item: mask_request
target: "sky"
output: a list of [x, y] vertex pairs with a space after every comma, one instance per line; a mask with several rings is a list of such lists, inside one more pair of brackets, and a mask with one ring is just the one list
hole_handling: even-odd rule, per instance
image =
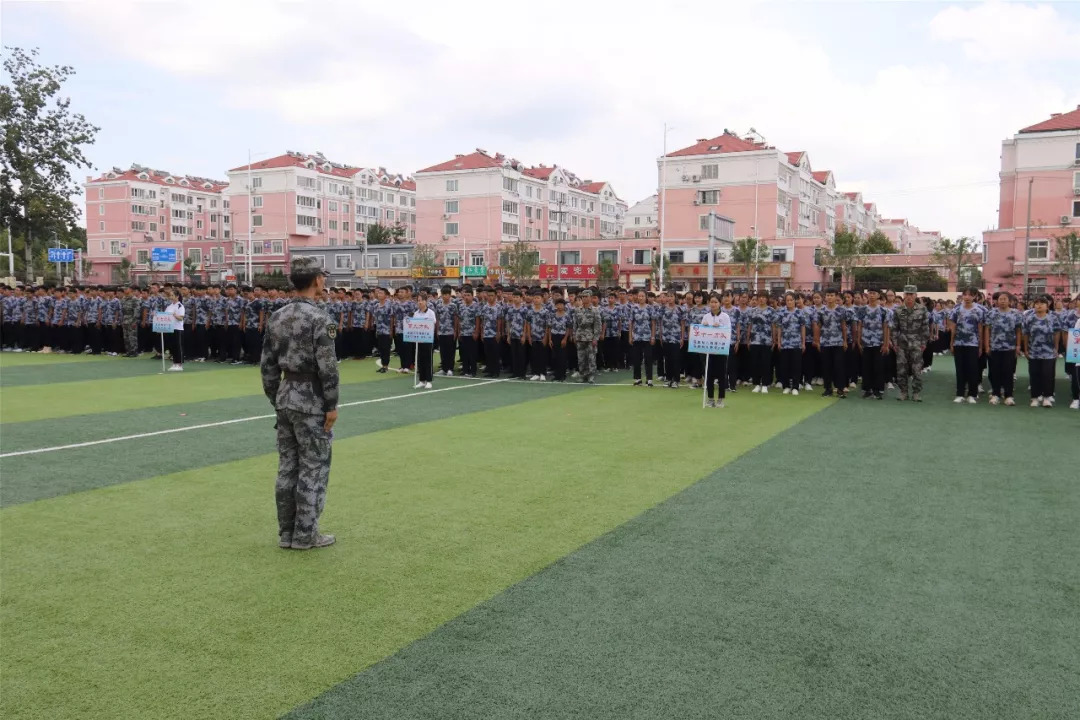
[[1080, 106], [1080, 3], [763, 2], [505, 1], [297, 2], [8, 2], [0, 3], [0, 40], [4, 46], [39, 47], [44, 64], [71, 64], [78, 73], [65, 87], [74, 108], [102, 128], [88, 155], [98, 171], [135, 162], [174, 172], [225, 179], [227, 169], [289, 150], [323, 153], [332, 161], [409, 173], [481, 147], [532, 164], [560, 164], [583, 178], [608, 181], [630, 205], [656, 191], [656, 159], [667, 145], [669, 152], [730, 129], [743, 135], [752, 127], [780, 150], [807, 150], [813, 170], [832, 170], [840, 190], [860, 190], [883, 214], [955, 238], [995, 227], [1001, 142], [1023, 127]]

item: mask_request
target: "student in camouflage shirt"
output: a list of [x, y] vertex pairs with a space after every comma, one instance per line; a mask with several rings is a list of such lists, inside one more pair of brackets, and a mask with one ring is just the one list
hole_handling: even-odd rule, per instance
[[684, 314], [677, 304], [674, 293], [663, 294], [665, 305], [660, 309], [659, 324], [663, 352], [665, 359], [665, 367], [667, 387], [675, 389], [679, 388], [679, 381], [681, 374], [681, 353], [686, 334]]
[[556, 382], [565, 382], [567, 370], [566, 355], [566, 349], [572, 338], [573, 325], [566, 307], [566, 301], [561, 297], [557, 297], [554, 302], [554, 312], [548, 317], [549, 327], [549, 345], [553, 377]]
[[845, 370], [844, 355], [847, 349], [847, 335], [846, 314], [843, 307], [839, 305], [836, 290], [830, 289], [825, 292], [825, 304], [816, 312], [816, 322], [813, 329], [814, 343], [818, 350], [824, 388], [823, 397], [831, 397], [835, 392], [839, 398], [846, 398], [847, 378]]
[[531, 375], [530, 379], [534, 381], [544, 381], [546, 377], [546, 371], [548, 356], [548, 346], [550, 341], [549, 324], [550, 313], [544, 306], [542, 295], [538, 292], [533, 292], [531, 305], [527, 311], [526, 318], [526, 340], [528, 344]]
[[459, 341], [461, 360], [461, 372], [466, 377], [475, 377], [477, 373], [477, 366], [478, 352], [477, 347], [480, 337], [480, 303], [475, 300], [473, 290], [471, 286], [466, 285], [461, 291], [461, 301], [458, 307]]
[[780, 379], [784, 386], [783, 394], [798, 395], [802, 382], [802, 372], [801, 365], [806, 344], [806, 335], [808, 316], [804, 309], [798, 308], [795, 294], [788, 292], [785, 296], [785, 307], [775, 314], [774, 322], [780, 353]]
[[504, 323], [504, 309], [498, 305], [495, 290], [489, 287], [485, 288], [486, 302], [480, 309], [479, 314], [485, 361], [485, 376], [491, 378], [499, 378], [501, 371], [500, 341], [503, 335]]
[[633, 368], [635, 386], [642, 386], [642, 364], [644, 363], [647, 386], [652, 388], [653, 364], [653, 355], [655, 344], [655, 321], [653, 313], [646, 303], [647, 296], [643, 289], [638, 289], [635, 303], [629, 310], [630, 327], [629, 336], [631, 351], [631, 360]]
[[1006, 292], [999, 292], [994, 295], [995, 306], [987, 315], [983, 330], [983, 351], [989, 357], [989, 376], [991, 387], [990, 405], [996, 405], [1003, 401], [1007, 406], [1015, 405], [1014, 395], [1014, 377], [1017, 358], [1022, 349], [1022, 333], [1023, 319], [1020, 313], [1011, 307], [1011, 295]]
[[1060, 320], [1049, 311], [1051, 301], [1048, 295], [1035, 297], [1033, 312], [1023, 321], [1023, 335], [1026, 358], [1027, 356], [1031, 391], [1031, 407], [1052, 407], [1054, 402], [1055, 371], [1058, 343], [1058, 334], [1064, 329], [1060, 325]]
[[774, 312], [769, 306], [767, 294], [761, 293], [756, 297], [757, 305], [749, 308], [745, 314], [745, 341], [750, 349], [751, 376], [754, 387], [753, 392], [767, 394], [773, 378], [772, 365], [772, 350], [774, 343]]
[[375, 303], [368, 317], [368, 329], [375, 333], [375, 351], [379, 354], [375, 360], [376, 372], [386, 373], [390, 366], [390, 343], [395, 334], [397, 317], [394, 311], [394, 304], [385, 288], [376, 288], [375, 293]]
[[963, 291], [963, 302], [954, 308], [949, 320], [949, 325], [952, 335], [952, 341], [950, 349], [953, 353], [956, 372], [956, 396], [953, 401], [960, 404], [966, 398], [969, 404], [976, 403], [981, 379], [980, 375], [979, 360], [981, 353], [985, 308], [975, 303], [975, 290], [969, 287]]
[[453, 376], [457, 341], [461, 329], [459, 321], [459, 306], [452, 300], [452, 291], [449, 286], [445, 286], [441, 289], [439, 301], [435, 302], [433, 307], [437, 321], [437, 339], [440, 357], [440, 370], [438, 374], [444, 376]]
[[885, 382], [884, 371], [884, 364], [891, 342], [891, 329], [889, 323], [887, 310], [879, 304], [879, 294], [877, 290], [871, 289], [868, 293], [869, 299], [867, 304], [860, 309], [856, 308], [857, 325], [856, 336], [862, 358], [863, 398], [883, 399]]

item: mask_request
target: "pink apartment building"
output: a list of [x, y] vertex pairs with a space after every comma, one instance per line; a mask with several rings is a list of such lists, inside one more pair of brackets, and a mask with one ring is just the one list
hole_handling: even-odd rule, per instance
[[909, 223], [907, 219], [882, 219], [877, 224], [877, 229], [887, 236], [899, 253], [916, 255], [933, 253], [935, 243], [941, 239], [940, 231], [923, 231]]
[[[1027, 293], [1075, 294], [1080, 288], [1070, 287], [1068, 278], [1054, 269], [1055, 238], [1071, 232], [1080, 232], [1080, 106], [1071, 112], [1051, 114], [1050, 119], [1022, 129], [1016, 135], [1002, 142], [998, 228], [984, 233], [983, 274], [987, 290], [1002, 289], [1017, 293], [1024, 291], [1023, 280], [1026, 256], [1029, 279]], [[1030, 229], [1030, 239], [1025, 248], [1025, 240]]]
[[[132, 264], [130, 271], [132, 279], [150, 272], [153, 248], [174, 248], [178, 258], [191, 257], [200, 269], [224, 269], [231, 256], [229, 201], [223, 194], [226, 182], [157, 170], [133, 164], [129, 170], [114, 168], [96, 178], [87, 177], [85, 184], [87, 235], [87, 258], [91, 263], [91, 270], [83, 276], [86, 283], [118, 283], [121, 260], [127, 258]], [[178, 262], [173, 266], [153, 268], [164, 278], [179, 279], [183, 265]]]

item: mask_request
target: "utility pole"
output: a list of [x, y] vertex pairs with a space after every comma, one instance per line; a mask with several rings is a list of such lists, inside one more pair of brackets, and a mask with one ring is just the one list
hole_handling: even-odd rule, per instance
[[561, 251], [563, 232], [563, 209], [564, 201], [561, 193], [557, 202], [558, 212], [557, 249], [557, 276], [556, 281], [561, 289], [562, 271], [562, 260]]
[[[715, 237], [716, 215], [715, 210], [710, 210], [708, 217], [709, 218], [708, 237], [708, 289], [710, 293], [713, 290], [714, 284]], [[663, 258], [661, 254], [661, 268], [662, 270]]]
[[12, 239], [12, 228], [11, 219], [10, 216], [7, 220], [8, 250], [7, 255], [8, 259], [9, 275], [14, 279], [14, 261]]
[[664, 233], [666, 210], [666, 181], [665, 183], [667, 137], [669, 130], [667, 123], [664, 123], [663, 134], [663, 152], [659, 166], [660, 203], [659, 224], [659, 251], [660, 255], [658, 273], [658, 290], [663, 292], [664, 284], [663, 258], [664, 256], [664, 243], [665, 237]]
[[[1027, 215], [1025, 237], [1024, 260], [1024, 278], [1023, 297], [1027, 298], [1029, 290], [1029, 267], [1030, 245], [1031, 214], [1032, 196], [1032, 191], [1034, 176], [1029, 179], [1029, 187], [1027, 207]], [[959, 271], [957, 281], [959, 285]]]
[[[57, 283], [62, 286], [63, 285], [62, 278], [61, 264], [59, 260], [56, 263]], [[56, 247], [58, 250], [60, 247], [60, 243], [55, 229], [53, 232], [53, 236]]]

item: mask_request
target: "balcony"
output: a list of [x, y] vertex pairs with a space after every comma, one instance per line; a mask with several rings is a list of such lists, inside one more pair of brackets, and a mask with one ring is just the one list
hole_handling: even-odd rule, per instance
[[316, 226], [301, 225], [297, 225], [295, 230], [296, 234], [305, 235], [313, 235], [318, 232]]

